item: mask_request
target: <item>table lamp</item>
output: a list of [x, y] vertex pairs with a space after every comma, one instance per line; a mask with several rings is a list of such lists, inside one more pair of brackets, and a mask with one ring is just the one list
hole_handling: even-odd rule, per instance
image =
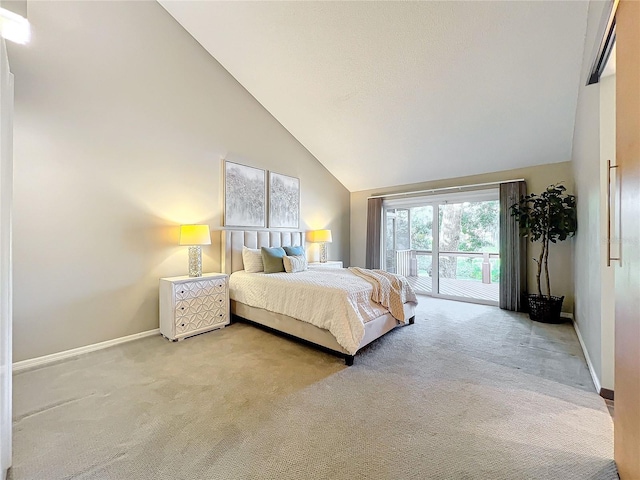
[[310, 236], [310, 241], [313, 243], [320, 243], [320, 263], [327, 263], [327, 243], [332, 243], [332, 237], [331, 230], [325, 229], [323, 230], [319, 230], [311, 231]]
[[202, 277], [201, 245], [211, 245], [211, 239], [209, 225], [182, 225], [180, 229], [180, 239], [179, 244], [182, 245], [189, 246], [189, 277]]

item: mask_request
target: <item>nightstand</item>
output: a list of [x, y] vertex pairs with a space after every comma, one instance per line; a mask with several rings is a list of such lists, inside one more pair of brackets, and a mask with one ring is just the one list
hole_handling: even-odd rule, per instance
[[174, 341], [215, 329], [222, 328], [230, 323], [228, 281], [228, 275], [220, 273], [208, 273], [198, 277], [181, 276], [160, 279], [159, 301], [160, 305], [160, 331], [163, 336]]
[[323, 263], [317, 262], [313, 262], [308, 264], [308, 265], [310, 269], [319, 268], [343, 268], [343, 262], [341, 261], [328, 261]]

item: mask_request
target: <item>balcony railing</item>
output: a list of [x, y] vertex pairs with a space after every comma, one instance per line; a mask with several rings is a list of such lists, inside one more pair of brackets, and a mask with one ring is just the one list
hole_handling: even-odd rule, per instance
[[445, 251], [439, 252], [440, 259], [444, 257], [463, 258], [482, 258], [481, 281], [478, 277], [477, 273], [471, 277], [457, 270], [461, 265], [455, 260], [454, 265], [456, 270], [454, 278], [448, 278], [447, 272], [442, 272], [443, 263], [440, 262], [441, 274], [437, 279], [432, 278], [432, 273], [430, 263], [434, 253], [429, 250], [416, 250], [412, 249], [395, 251], [395, 257], [389, 257], [395, 261], [395, 271], [405, 276], [413, 287], [418, 293], [433, 294], [432, 289], [437, 286], [437, 294], [446, 298], [461, 299], [468, 299], [482, 303], [497, 305], [499, 298], [499, 282], [492, 281], [491, 274], [491, 260], [500, 258], [498, 253], [480, 252], [456, 252]]
[[417, 260], [417, 255], [416, 250], [396, 250], [396, 271], [397, 273], [406, 277], [413, 277], [418, 275]]
[[[418, 256], [425, 256], [431, 257], [433, 252], [428, 250], [408, 249], [410, 250], [396, 250], [396, 272], [407, 277], [414, 277], [418, 276]], [[483, 252], [440, 251], [439, 254], [442, 257], [482, 258], [482, 283], [488, 284], [492, 284], [491, 273], [491, 259], [500, 259], [499, 253]]]

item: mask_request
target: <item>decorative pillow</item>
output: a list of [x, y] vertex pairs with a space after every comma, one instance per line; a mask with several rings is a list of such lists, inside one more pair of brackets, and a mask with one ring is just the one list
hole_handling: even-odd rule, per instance
[[261, 250], [262, 260], [264, 267], [264, 273], [276, 273], [285, 271], [283, 261], [283, 257], [286, 255], [284, 249], [280, 247], [269, 248], [267, 247], [262, 247]]
[[244, 270], [249, 273], [256, 273], [264, 271], [264, 269], [261, 250], [257, 249], [252, 249], [245, 246], [244, 245], [242, 254], [243, 260]]
[[298, 255], [296, 256], [287, 256], [283, 257], [283, 262], [286, 273], [295, 273], [304, 271], [308, 269], [307, 258], [303, 255]]
[[304, 247], [302, 246], [287, 246], [283, 247], [285, 251], [287, 256], [301, 256], [305, 255]]

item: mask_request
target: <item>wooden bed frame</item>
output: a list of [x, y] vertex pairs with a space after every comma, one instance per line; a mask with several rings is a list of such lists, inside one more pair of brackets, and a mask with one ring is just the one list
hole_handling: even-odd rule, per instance
[[[341, 346], [329, 331], [295, 318], [251, 306], [231, 300], [231, 311], [232, 315], [248, 322], [302, 341], [344, 358], [347, 366], [353, 365], [354, 357]], [[244, 269], [242, 258], [242, 250], [244, 246], [251, 248], [304, 245], [304, 232], [298, 231], [287, 231], [227, 230], [221, 232], [222, 253], [222, 267], [224, 272], [228, 274]], [[359, 346], [357, 351], [383, 335], [397, 327], [405, 325], [398, 322], [394, 317], [388, 313], [365, 323], [365, 334]], [[404, 307], [405, 317], [410, 319], [408, 323], [413, 325], [415, 317], [415, 305], [406, 303]]]

